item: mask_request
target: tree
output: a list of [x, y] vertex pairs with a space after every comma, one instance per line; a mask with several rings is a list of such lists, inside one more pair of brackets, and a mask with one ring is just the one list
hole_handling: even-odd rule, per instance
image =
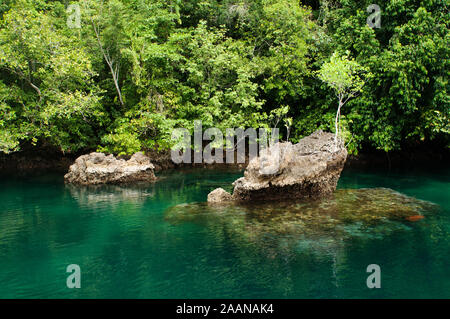
[[340, 119], [342, 107], [352, 98], [356, 96], [361, 92], [365, 82], [366, 77], [370, 76], [370, 73], [367, 73], [367, 69], [358, 64], [354, 59], [349, 58], [349, 52], [347, 51], [345, 55], [340, 55], [335, 51], [331, 57], [330, 61], [323, 64], [317, 74], [320, 79], [334, 90], [338, 100], [338, 107], [335, 119], [335, 141], [337, 142], [340, 132]]
[[4, 137], [0, 150], [6, 152], [18, 150], [20, 141], [36, 143], [38, 139], [45, 140], [65, 151], [93, 146], [92, 136], [95, 136], [94, 130], [98, 127], [103, 116], [98, 87], [92, 82], [95, 75], [89, 57], [84, 49], [79, 47], [78, 37], [66, 27], [64, 7], [59, 3], [50, 4], [45, 11], [29, 1], [17, 0], [3, 17], [0, 30], [0, 90], [3, 96], [0, 100], [0, 113], [4, 116], [0, 122], [0, 135]]
[[450, 47], [448, 43], [449, 36], [448, 17], [448, 6], [445, 1], [437, 0], [422, 1], [418, 0], [387, 0], [379, 3], [382, 9], [381, 28], [371, 29], [367, 24], [367, 7], [374, 2], [370, 0], [335, 0], [324, 2], [331, 4], [327, 13], [326, 32], [331, 38], [328, 45], [338, 52], [350, 51], [357, 61], [369, 69], [373, 76], [367, 80], [363, 90], [357, 99], [352, 100], [345, 109], [345, 120], [351, 130], [353, 139], [350, 146], [354, 150], [371, 147], [387, 151], [418, 147], [419, 143], [427, 144], [432, 143], [437, 146], [450, 146], [450, 108], [448, 72]]
[[372, 0], [188, 0], [84, 0], [76, 2], [81, 6], [80, 29], [70, 29], [66, 7], [73, 2], [68, 0], [2, 0], [0, 4], [0, 152], [18, 151], [23, 143], [43, 142], [67, 151], [99, 149], [109, 152], [126, 154], [159, 146], [165, 148], [171, 143], [171, 129], [182, 126], [192, 130], [194, 120], [202, 120], [204, 128], [253, 127], [268, 127], [278, 120], [288, 130], [283, 137], [294, 142], [318, 129], [335, 131], [337, 136], [347, 140], [347, 148], [353, 155], [363, 148], [373, 148], [391, 151], [433, 141], [438, 146], [450, 146], [449, 47], [448, 8], [443, 0], [386, 0], [380, 4], [382, 9], [381, 28], [372, 29], [367, 24], [367, 7]]
[[100, 51], [104, 59], [108, 66], [114, 85], [120, 105], [123, 108], [125, 104], [123, 100], [119, 77], [121, 68], [121, 51], [126, 45], [127, 38], [124, 31], [125, 25], [125, 21], [127, 21], [126, 12], [124, 5], [121, 1], [117, 0], [97, 1], [83, 0], [83, 11], [88, 20], [96, 39]]

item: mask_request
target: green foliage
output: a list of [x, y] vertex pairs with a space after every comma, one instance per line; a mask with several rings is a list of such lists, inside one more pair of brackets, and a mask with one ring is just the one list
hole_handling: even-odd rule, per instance
[[353, 97], [362, 91], [364, 85], [364, 81], [361, 74], [364, 70], [355, 60], [348, 57], [349, 52], [347, 51], [345, 55], [339, 55], [336, 51], [331, 57], [329, 62], [324, 63], [318, 73], [318, 77], [335, 91], [337, 96], [342, 96], [343, 100]]
[[[35, 7], [31, 1], [17, 0], [9, 12], [4, 15], [0, 32], [0, 64], [5, 84], [11, 88], [3, 103], [7, 103], [8, 115], [3, 120], [5, 128], [2, 135], [6, 137], [2, 144], [2, 151], [7, 152], [17, 150], [20, 140], [27, 140], [34, 142], [38, 139], [47, 139], [65, 151], [94, 146], [92, 138], [93, 129], [102, 124], [104, 114], [100, 101], [99, 90], [92, 79], [96, 74], [92, 67], [89, 57], [82, 48], [77, 48], [77, 38], [61, 28], [57, 17]], [[48, 9], [57, 14], [60, 4], [48, 4]]]
[[194, 120], [201, 119], [204, 127], [217, 127], [223, 129], [230, 127], [258, 127], [260, 118], [264, 115], [259, 112], [263, 103], [258, 97], [258, 84], [253, 81], [258, 67], [249, 57], [252, 49], [240, 41], [234, 41], [226, 37], [223, 30], [208, 30], [205, 21], [201, 23], [185, 37], [180, 40], [178, 36], [173, 39], [178, 44], [182, 58], [178, 66], [186, 80], [176, 88], [176, 92], [181, 97], [180, 106], [176, 111], [177, 117]]
[[331, 56], [330, 61], [323, 64], [321, 68], [317, 73], [320, 79], [334, 90], [338, 100], [338, 107], [335, 122], [335, 129], [336, 139], [340, 133], [340, 125], [341, 109], [349, 100], [357, 95], [362, 91], [365, 82], [365, 78], [371, 77], [371, 73], [367, 74], [367, 69], [366, 69], [353, 59], [348, 56], [349, 52], [347, 51], [345, 55], [340, 55], [336, 52]]
[[291, 102], [300, 96], [305, 94], [304, 78], [311, 73], [308, 65], [310, 61], [308, 42], [312, 41], [311, 34], [314, 24], [308, 17], [311, 12], [307, 9], [300, 6], [297, 1], [285, 0], [279, 1], [264, 1], [263, 12], [259, 25], [254, 25], [253, 28], [258, 31], [253, 35], [255, 43], [255, 50], [259, 57], [259, 63], [263, 68], [264, 81], [263, 89], [267, 93], [274, 99], [274, 103], [279, 104], [283, 104]]
[[379, 3], [382, 11], [380, 29], [370, 29], [366, 23], [367, 14], [364, 10], [371, 1], [338, 1], [342, 4], [328, 12], [328, 23], [327, 28], [333, 36], [333, 41], [339, 51], [349, 50], [359, 63], [367, 67], [374, 76], [368, 80], [359, 98], [349, 102], [345, 114], [349, 121], [349, 128], [356, 140], [383, 150], [388, 151], [436, 139], [449, 141], [448, 129], [450, 106], [448, 98], [449, 41], [448, 22], [448, 10], [443, 1], [436, 0], [424, 1], [403, 0], [397, 1], [390, 0]]
[[6, 86], [3, 82], [0, 81], [0, 151], [6, 153], [18, 150], [20, 139], [23, 138], [20, 131], [19, 124], [16, 120], [17, 116], [15, 110], [12, 109], [10, 105], [14, 100], [14, 91]]
[[[318, 129], [338, 132], [334, 124], [337, 115], [341, 134], [353, 154], [364, 148], [376, 148], [389, 151], [436, 140], [449, 146], [450, 127], [448, 10], [443, 0], [381, 0], [381, 29], [367, 27], [367, 6], [373, 2], [351, 0], [309, 1], [317, 11], [302, 5], [296, 0], [192, 0], [188, 1], [138, 0], [89, 0], [69, 1], [31, 0], [7, 0], [0, 3], [0, 151], [6, 153], [20, 150], [22, 144], [45, 141], [67, 152], [96, 149], [119, 154], [129, 154], [140, 150], [171, 147], [171, 131], [179, 126], [193, 130], [193, 120], [201, 120], [204, 128], [217, 127], [222, 130], [229, 127], [281, 127], [282, 138], [296, 141]], [[67, 25], [66, 6], [72, 3], [81, 6], [81, 29], [70, 29]]]

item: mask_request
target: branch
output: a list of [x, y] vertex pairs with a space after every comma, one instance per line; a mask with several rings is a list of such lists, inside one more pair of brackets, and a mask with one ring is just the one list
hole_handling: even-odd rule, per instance
[[116, 89], [121, 106], [124, 107], [124, 103], [122, 97], [120, 87], [118, 82], [119, 74], [118, 68], [120, 63], [116, 63], [115, 67], [114, 65], [114, 61], [110, 56], [108, 47], [106, 50], [104, 49], [100, 39], [99, 31], [99, 27], [96, 27], [94, 20], [93, 21], [92, 17], [90, 18], [97, 40], [98, 44], [106, 62], [108, 65], [110, 69]]
[[4, 67], [21, 78], [27, 82], [37, 93], [39, 97], [39, 104], [42, 100], [42, 95], [41, 91], [38, 86], [33, 83], [32, 82], [30, 78], [24, 75], [24, 73], [19, 68], [18, 70], [10, 68], [6, 66]]
[[346, 104], [351, 98], [355, 97], [360, 93], [358, 92], [353, 92], [349, 94], [345, 100], [342, 105]]
[[30, 81], [28, 79], [27, 81], [32, 88], [38, 93], [39, 97], [39, 104], [42, 100], [42, 95], [40, 89]]

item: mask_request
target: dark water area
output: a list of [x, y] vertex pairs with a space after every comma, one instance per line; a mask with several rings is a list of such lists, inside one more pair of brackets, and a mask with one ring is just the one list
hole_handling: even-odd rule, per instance
[[[433, 167], [427, 169], [379, 170], [345, 169], [339, 182], [337, 196], [355, 196], [354, 190], [348, 195], [348, 189], [358, 190], [388, 188], [405, 197], [423, 218], [415, 221], [384, 216], [372, 222], [367, 220], [381, 206], [391, 207], [389, 215], [396, 215], [398, 197], [388, 197], [390, 204], [377, 201], [377, 206], [367, 204], [372, 201], [371, 192], [355, 199], [361, 203], [343, 212], [339, 205], [331, 206], [332, 200], [295, 207], [300, 221], [305, 215], [315, 217], [289, 228], [298, 219], [292, 216], [292, 207], [279, 204], [289, 223], [278, 225], [280, 213], [274, 213], [274, 218], [264, 219], [272, 204], [251, 209], [232, 207], [229, 213], [203, 208], [208, 193], [219, 186], [231, 192], [233, 181], [242, 175], [242, 171], [198, 169], [169, 171], [159, 174], [161, 180], [150, 185], [80, 187], [63, 184], [63, 174], [50, 174], [16, 177], [3, 174], [0, 178], [0, 298], [450, 298], [450, 167]], [[77, 263], [81, 269], [81, 289], [69, 289], [66, 285], [66, 266]], [[368, 264], [378, 264], [381, 268], [381, 289], [369, 289], [366, 284]], [[321, 215], [311, 209], [324, 206], [333, 208], [326, 222], [321, 222]], [[183, 206], [193, 210], [193, 219], [179, 218], [184, 210]], [[352, 219], [342, 218], [353, 211]], [[366, 216], [359, 221], [356, 214]]]

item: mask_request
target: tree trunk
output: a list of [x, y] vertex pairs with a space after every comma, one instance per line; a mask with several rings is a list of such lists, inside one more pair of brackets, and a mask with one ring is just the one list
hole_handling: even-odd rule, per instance
[[338, 136], [340, 132], [339, 131], [340, 113], [342, 105], [343, 105], [342, 100], [343, 99], [339, 98], [339, 104], [338, 109], [336, 114], [335, 123], [335, 141], [337, 145]]
[[124, 107], [124, 103], [122, 97], [120, 88], [119, 83], [119, 66], [117, 62], [114, 68], [114, 60], [110, 57], [109, 52], [104, 49], [100, 39], [100, 33], [93, 20], [91, 18], [91, 21], [94, 31], [95, 32], [98, 44], [104, 58], [108, 65], [110, 69], [111, 73], [114, 83], [118, 96], [118, 97], [121, 107]]

